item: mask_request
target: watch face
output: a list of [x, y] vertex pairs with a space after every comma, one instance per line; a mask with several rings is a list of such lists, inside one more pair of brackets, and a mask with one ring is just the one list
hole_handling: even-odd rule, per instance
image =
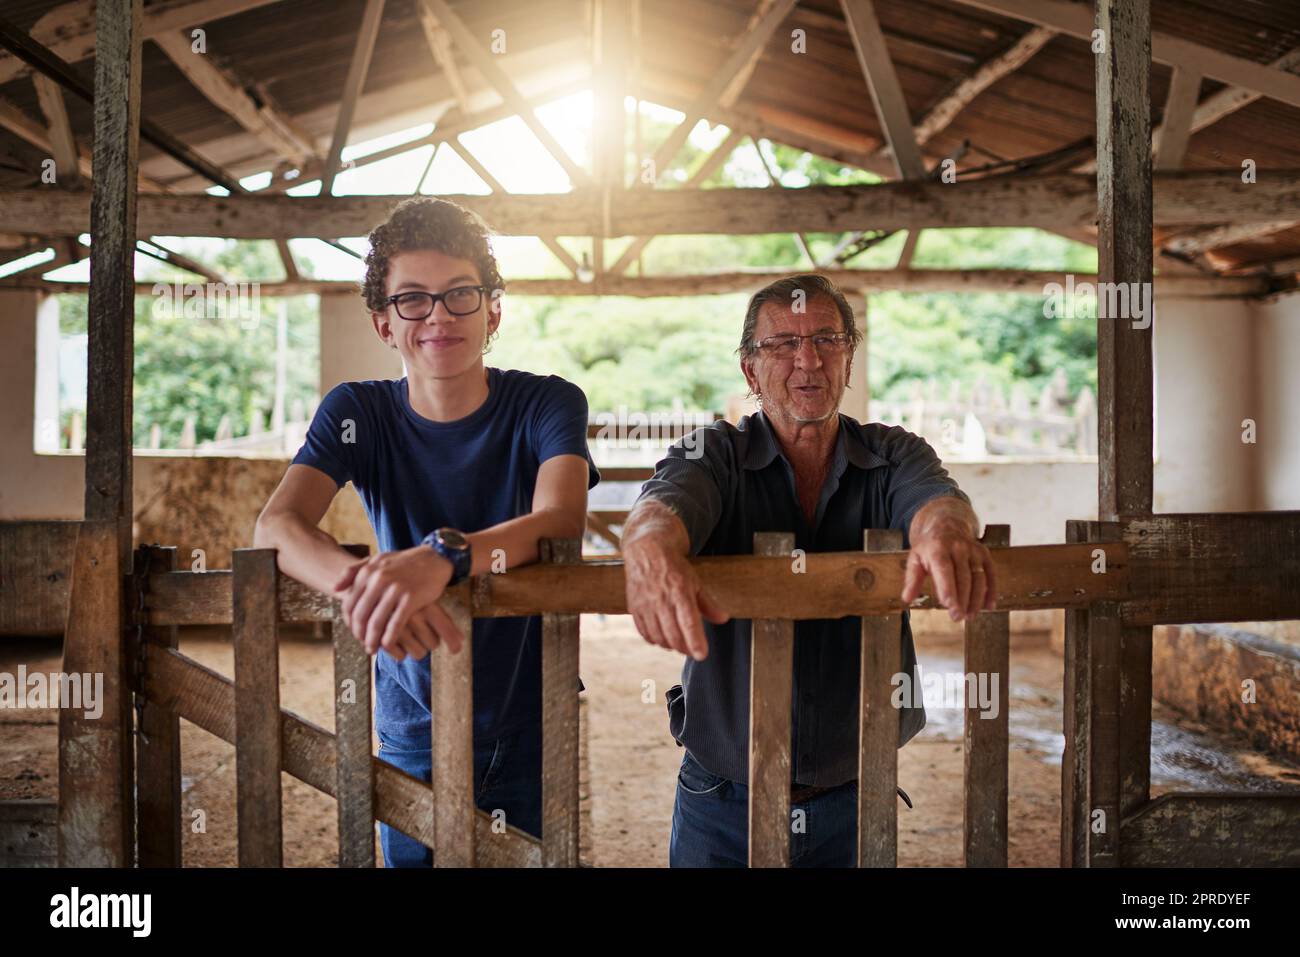
[[438, 530], [438, 536], [441, 542], [447, 546], [454, 549], [464, 549], [468, 548], [468, 539], [459, 531], [452, 528], [442, 528]]

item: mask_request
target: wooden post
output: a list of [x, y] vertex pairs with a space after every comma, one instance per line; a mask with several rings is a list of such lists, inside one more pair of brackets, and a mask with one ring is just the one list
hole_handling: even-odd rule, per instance
[[[1135, 291], [1144, 290], [1143, 301], [1152, 307], [1152, 177], [1150, 107], [1151, 34], [1149, 0], [1096, 0], [1096, 25], [1105, 40], [1105, 50], [1096, 57], [1099, 291], [1111, 284], [1129, 291], [1130, 308]], [[1152, 344], [1153, 310], [1141, 319], [1131, 307], [1129, 315], [1110, 315], [1111, 296], [1099, 296], [1098, 337], [1099, 520], [1109, 522], [1153, 513], [1153, 401]], [[1095, 608], [1088, 621], [1103, 634], [1088, 645], [1095, 654], [1117, 656], [1101, 669], [1108, 679], [1112, 663], [1117, 673], [1120, 813], [1135, 810], [1149, 799], [1151, 693], [1151, 628], [1126, 628], [1100, 620]], [[1095, 715], [1100, 704], [1093, 702], [1089, 710]], [[1118, 842], [1118, 826], [1110, 836]]]
[[451, 654], [444, 645], [431, 655], [432, 683], [431, 703], [432, 721], [432, 775], [434, 832], [433, 863], [435, 867], [475, 867], [475, 801], [473, 771], [473, 696], [472, 692], [473, 632], [469, 582], [464, 582], [445, 593], [443, 607], [465, 639], [460, 653]]
[[[858, 803], [858, 867], [897, 867], [897, 754], [899, 745], [901, 713], [892, 704], [894, 677], [902, 672], [902, 615], [893, 614], [881, 616], [864, 616], [861, 624]], [[894, 552], [903, 550], [902, 531], [873, 529], [864, 531], [864, 549], [869, 552]], [[910, 688], [912, 695], [921, 694], [921, 688]]]
[[1087, 649], [1089, 673], [1088, 783], [1087, 866], [1092, 867], [1119, 867], [1120, 811], [1120, 683], [1122, 630], [1117, 603], [1097, 602], [1090, 608]]
[[[794, 644], [794, 624], [790, 619], [761, 619], [752, 621], [748, 782], [749, 788], [748, 828], [748, 853], [750, 867], [788, 867], [790, 862], [790, 803], [792, 776], [792, 707]], [[794, 548], [794, 536], [789, 533], [754, 533], [754, 554], [771, 557], [790, 557]]]
[[[146, 698], [141, 710], [141, 728], [136, 743], [139, 866], [144, 867], [182, 867], [181, 796], [181, 762], [179, 718], [173, 711], [159, 706]], [[138, 550], [137, 574], [147, 575], [175, 571], [176, 551], [174, 547], [145, 546]], [[179, 628], [175, 626], [157, 626], [145, 629], [144, 638], [152, 646], [177, 650]], [[138, 693], [144, 693], [149, 676], [143, 673]]]
[[[577, 867], [579, 839], [579, 697], [579, 616], [575, 614], [544, 614], [543, 618], [542, 663], [543, 756], [542, 761], [542, 854], [544, 867]], [[581, 539], [544, 540], [541, 544], [541, 561], [559, 564], [581, 563]]]
[[119, 562], [117, 521], [87, 521], [81, 524], [74, 552], [62, 670], [71, 676], [103, 677], [100, 718], [88, 718], [86, 708], [64, 707], [59, 708], [59, 769], [58, 858], [60, 867], [130, 867], [134, 865], [134, 818], [133, 763], [130, 741], [132, 725], [129, 663], [122, 628], [122, 569]]
[[132, 409], [135, 217], [140, 84], [141, 0], [106, 0], [96, 6], [94, 178], [91, 211], [92, 248], [89, 317], [85, 518], [88, 523], [113, 523], [112, 555], [107, 553], [103, 527], [86, 527], [78, 546], [79, 569], [83, 587], [79, 605], [71, 607], [65, 645], [64, 671], [104, 674], [103, 707], [107, 719], [89, 723], [66, 708], [60, 711], [60, 785], [59, 850], [61, 866], [132, 866], [135, 862], [134, 760], [129, 739], [132, 725], [122, 576], [130, 566], [132, 538]]
[[[1062, 759], [1060, 867], [1082, 867], [1086, 859], [1088, 815], [1086, 758], [1088, 751], [1088, 702], [1089, 674], [1087, 660], [1088, 608], [1065, 608], [1065, 620], [1063, 683], [1063, 720], [1064, 748]], [[1079, 520], [1069, 520], [1066, 524], [1066, 543], [1086, 542], [1091, 539], [1089, 527], [1095, 523]]]
[[[964, 802], [963, 827], [966, 867], [1007, 867], [1007, 847], [1009, 750], [1009, 686], [1010, 682], [1009, 611], [979, 612], [965, 623], [964, 662], [968, 697], [978, 690], [980, 680], [986, 676], [990, 684], [996, 679], [996, 715], [986, 716], [977, 701], [967, 700], [964, 723]], [[1009, 525], [988, 525], [981, 542], [989, 548], [1009, 547]]]
[[[336, 790], [340, 867], [375, 867], [374, 784], [372, 746], [371, 657], [352, 633], [337, 604], [330, 622], [334, 664], [336, 773]], [[367, 545], [350, 544], [342, 546], [355, 556], [364, 558], [370, 553]]]
[[282, 744], [278, 652], [278, 574], [275, 549], [235, 549], [232, 558], [232, 596], [235, 693], [238, 858], [240, 867], [282, 867], [282, 799], [281, 790]]

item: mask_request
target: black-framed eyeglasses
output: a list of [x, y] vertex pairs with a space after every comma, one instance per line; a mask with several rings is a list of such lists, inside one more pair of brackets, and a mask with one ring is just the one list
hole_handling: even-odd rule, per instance
[[756, 348], [766, 354], [782, 359], [793, 358], [797, 353], [804, 339], [810, 340], [819, 355], [834, 355], [843, 352], [850, 342], [849, 333], [817, 333], [809, 335], [784, 334], [767, 337], [756, 344]]
[[388, 297], [385, 302], [394, 306], [399, 316], [405, 320], [416, 321], [427, 319], [433, 312], [438, 302], [442, 301], [447, 312], [454, 317], [463, 317], [475, 313], [482, 305], [483, 294], [487, 291], [487, 287], [482, 285], [465, 285], [451, 288], [442, 293], [431, 293], [420, 291], [407, 291]]

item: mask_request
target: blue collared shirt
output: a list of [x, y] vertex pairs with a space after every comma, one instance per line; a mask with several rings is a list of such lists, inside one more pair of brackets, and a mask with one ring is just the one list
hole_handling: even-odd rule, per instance
[[[841, 413], [833, 458], [810, 525], [804, 517], [796, 494], [793, 470], [763, 412], [757, 412], [733, 426], [723, 420], [675, 442], [638, 498], [661, 501], [681, 518], [690, 537], [692, 555], [752, 554], [755, 532], [790, 532], [803, 552], [861, 551], [864, 528], [902, 530], [906, 546], [911, 519], [926, 501], [949, 494], [969, 503], [926, 440], [900, 427], [861, 423]], [[795, 630], [793, 697], [793, 780], [803, 785], [834, 786], [857, 778], [861, 617], [796, 621]], [[671, 734], [706, 769], [731, 780], [747, 781], [751, 621], [734, 619], [720, 626], [704, 621], [710, 651], [704, 662], [686, 658], [680, 684], [667, 693]], [[900, 708], [900, 748], [925, 725], [924, 707], [918, 697], [913, 706]], [[908, 615], [902, 615], [903, 667], [920, 687]]]

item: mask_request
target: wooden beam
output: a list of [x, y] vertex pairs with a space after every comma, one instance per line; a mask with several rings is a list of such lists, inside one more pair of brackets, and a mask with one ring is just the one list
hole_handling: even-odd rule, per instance
[[[1106, 51], [1096, 56], [1098, 259], [1098, 283], [1146, 290], [1152, 282], [1152, 177], [1150, 151], [1150, 0], [1097, 0], [1097, 26], [1106, 38]], [[1098, 299], [1099, 518], [1104, 521], [1152, 512], [1153, 441], [1152, 321], [1107, 314], [1112, 302]]]
[[1163, 114], [1160, 139], [1155, 149], [1154, 168], [1158, 170], [1170, 170], [1182, 168], [1191, 133], [1192, 120], [1195, 112], [1201, 83], [1201, 75], [1191, 68], [1179, 66], [1174, 68]]
[[[948, 292], [1016, 292], [1040, 297], [1051, 283], [1064, 288], [1069, 281], [1094, 283], [1097, 275], [1031, 270], [941, 270], [937, 269], [881, 270], [836, 269], [825, 271], [842, 289], [861, 291]], [[616, 276], [608, 274], [588, 284], [575, 279], [511, 279], [507, 292], [513, 296], [627, 296], [641, 298], [673, 297], [753, 292], [774, 279], [789, 275], [790, 269], [766, 269], [760, 270], [692, 275]], [[1156, 277], [1154, 290], [1159, 298], [1251, 298], [1269, 295], [1275, 287], [1269, 276], [1230, 276], [1176, 275]], [[345, 281], [303, 280], [288, 282], [263, 282], [257, 286], [262, 297], [314, 294], [356, 296], [356, 284]], [[21, 277], [0, 279], [0, 288], [31, 288], [53, 293], [86, 294], [87, 284]], [[153, 283], [136, 283], [136, 295], [151, 295]], [[47, 273], [53, 266], [46, 262], [32, 268]]]
[[452, 655], [445, 643], [431, 654], [432, 776], [431, 784], [435, 797], [433, 808], [433, 866], [443, 868], [474, 867], [476, 858], [474, 769], [473, 756], [473, 633], [468, 582], [449, 590], [441, 603], [463, 638], [462, 650]]
[[[770, 163], [758, 140], [751, 137], [751, 143], [769, 181], [769, 185], [775, 187], [784, 187], [779, 175], [779, 171], [775, 166], [775, 161]], [[812, 268], [816, 269], [819, 265], [812, 252], [806, 236], [799, 231], [793, 234], [800, 249]]]
[[[743, 92], [761, 59], [766, 44], [761, 44], [753, 50], [718, 97], [718, 104], [726, 109], [732, 107]], [[758, 5], [748, 19], [741, 36], [743, 43], [743, 38], [759, 28], [763, 20], [771, 11], [775, 5], [776, 0], [759, 0]]]
[[[655, 176], [671, 162], [697, 123], [718, 106], [720, 99], [727, 88], [738, 76], [753, 56], [762, 49], [780, 24], [794, 7], [797, 0], [777, 0], [758, 24], [744, 36], [724, 63], [710, 78], [685, 110], [685, 116], [656, 150], [651, 159]], [[638, 178], [634, 183], [642, 187], [651, 185]]]
[[416, 3], [416, 12], [429, 47], [436, 65], [444, 73], [451, 88], [456, 105], [464, 113], [470, 112], [468, 91], [459, 68], [455, 61], [451, 39], [447, 31], [438, 22], [437, 18], [425, 4]]
[[[1151, 60], [1198, 70], [1205, 76], [1235, 86], [1242, 87], [1293, 106], [1300, 106], [1300, 77], [1271, 66], [1228, 54], [1220, 50], [1159, 32], [1151, 32], [1149, 45]], [[1089, 5], [1057, 0], [956, 0], [960, 3], [994, 13], [1045, 26], [1082, 39], [1090, 39], [1094, 25]]]
[[[500, 234], [511, 235], [569, 235], [734, 234], [852, 231], [868, 223], [877, 229], [946, 228], [973, 226], [1032, 226], [1051, 229], [1090, 222], [1097, 216], [1097, 190], [1094, 178], [1072, 172], [997, 176], [953, 184], [926, 182], [798, 188], [629, 190], [610, 194], [607, 217], [603, 195], [594, 190], [565, 194], [460, 195], [447, 197], [481, 214]], [[260, 194], [244, 196], [176, 195], [139, 197], [141, 234], [253, 238], [331, 237], [361, 235], [392, 211], [394, 196], [290, 196]], [[1158, 172], [1153, 178], [1155, 223], [1163, 227], [1277, 221], [1279, 209], [1300, 208], [1300, 171], [1278, 170], [1254, 184], [1243, 184], [1236, 170]], [[0, 190], [4, 229], [11, 232], [67, 235], [85, 232], [90, 218], [88, 198], [59, 190]]]
[[352, 57], [345, 80], [330, 146], [325, 158], [325, 165], [321, 180], [321, 195], [327, 196], [332, 193], [335, 178], [340, 168], [342, 151], [350, 131], [357, 101], [364, 86], [384, 9], [385, 0], [367, 0]]
[[[138, 803], [138, 860], [141, 867], [182, 867], [182, 836], [181, 765], [179, 720], [175, 714], [146, 700], [140, 710], [140, 733], [136, 739], [136, 783]], [[146, 575], [174, 571], [176, 558], [176, 547], [143, 546], [137, 552], [136, 575]], [[173, 626], [144, 630], [143, 639], [158, 648], [175, 650], [178, 646], [179, 629]], [[137, 581], [142, 588], [148, 581]]]
[[923, 179], [927, 172], [916, 138], [907, 104], [887, 49], [875, 10], [874, 0], [839, 0], [860, 66], [870, 91], [879, 123], [884, 133], [901, 179]]
[[193, 52], [191, 36], [183, 32], [168, 32], [152, 36], [153, 40], [173, 63], [207, 99], [285, 160], [299, 166], [316, 155], [316, 148], [309, 133], [299, 128], [293, 120], [269, 103], [258, 103], [246, 91], [245, 86], [227, 70], [217, 66], [207, 54]]
[[[575, 614], [543, 614], [541, 659], [542, 681], [542, 852], [544, 867], [577, 867], [579, 863], [579, 697], [579, 616]], [[562, 567], [581, 563], [581, 539], [542, 540], [540, 560]]]
[[1300, 225], [1295, 219], [1243, 224], [1229, 224], [1193, 230], [1177, 235], [1165, 243], [1164, 247], [1173, 252], [1185, 255], [1194, 255], [1214, 249], [1257, 240]]
[[540, 122], [525, 98], [489, 51], [483, 48], [476, 36], [444, 0], [420, 0], [450, 34], [455, 43], [484, 77], [500, 94], [512, 111], [518, 115], [565, 171], [575, 188], [590, 186], [591, 178], [587, 172], [577, 165], [550, 132]]
[[[30, 30], [30, 35], [66, 61], [74, 63], [92, 57], [96, 49], [95, 20], [95, 3], [90, 0], [75, 0], [55, 7], [41, 17]], [[142, 39], [150, 39], [158, 35], [208, 23], [219, 19], [266, 6], [279, 0], [165, 0], [152, 4], [143, 11], [141, 29]], [[21, 59], [0, 50], [0, 85], [29, 72], [30, 68]]]
[[1044, 27], [1033, 27], [1017, 40], [1010, 48], [980, 64], [974, 73], [964, 78], [948, 93], [929, 109], [915, 127], [915, 136], [918, 144], [923, 145], [947, 127], [965, 107], [983, 92], [1003, 78], [1018, 69], [1031, 58], [1057, 34], [1055, 30]]
[[[374, 769], [372, 757], [372, 658], [353, 634], [339, 609], [329, 623], [333, 648], [333, 668], [335, 715], [336, 788], [340, 867], [374, 868], [375, 864]], [[366, 545], [345, 545], [345, 549], [355, 556], [364, 558], [370, 553]]]
[[70, 124], [62, 91], [58, 84], [43, 74], [36, 74], [33, 78], [41, 108], [47, 122], [51, 146], [59, 185], [66, 188], [77, 185], [80, 178], [80, 155]]

